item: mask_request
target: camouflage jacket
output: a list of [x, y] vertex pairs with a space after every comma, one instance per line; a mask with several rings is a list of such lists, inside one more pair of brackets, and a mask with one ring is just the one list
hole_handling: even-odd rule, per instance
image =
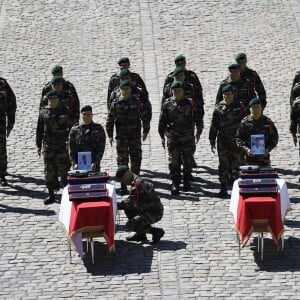
[[[222, 90], [224, 86], [229, 84], [233, 86], [234, 88], [234, 100], [237, 101], [242, 102], [245, 107], [246, 111], [246, 113], [250, 113], [249, 106], [249, 104], [250, 100], [256, 97], [256, 95], [253, 87], [249, 85], [249, 82], [241, 78], [239, 81], [233, 82], [230, 77], [229, 75], [226, 79], [221, 82], [218, 90], [216, 100], [216, 104], [217, 104], [223, 100], [223, 97]], [[262, 106], [264, 107], [265, 106], [262, 101]]]
[[102, 126], [99, 124], [93, 122], [88, 125], [82, 124], [72, 127], [70, 133], [70, 137], [69, 141], [70, 145], [70, 156], [74, 164], [78, 162], [78, 152], [90, 151], [92, 155], [92, 163], [96, 164], [100, 162], [103, 156], [105, 147], [106, 139], [105, 132]]
[[133, 206], [140, 210], [140, 213], [149, 213], [153, 215], [162, 215], [163, 211], [163, 206], [158, 195], [155, 192], [153, 183], [148, 180], [141, 177], [137, 175], [134, 175], [134, 179], [131, 185], [131, 189], [129, 197], [126, 199], [127, 205]]
[[[66, 91], [71, 94], [74, 99], [74, 102], [79, 104], [79, 98], [76, 90], [73, 84], [70, 82], [64, 79], [63, 80], [63, 90]], [[40, 110], [48, 105], [48, 100], [46, 96], [46, 94], [52, 90], [52, 85], [50, 81], [44, 86], [44, 87], [42, 91], [42, 96], [40, 102]]]
[[[107, 103], [110, 103], [110, 98], [113, 91], [120, 86], [120, 77], [118, 73], [116, 73], [111, 76], [108, 87], [107, 99]], [[139, 74], [138, 73], [130, 72], [131, 80], [133, 82], [134, 82], [136, 86], [140, 87], [147, 96], [148, 98], [148, 92], [145, 84], [143, 80]]]
[[240, 125], [237, 130], [236, 137], [236, 144], [246, 152], [251, 148], [251, 134], [263, 134], [265, 142], [265, 148], [269, 150], [269, 152], [274, 148], [275, 148], [278, 142], [278, 133], [276, 128], [274, 124], [271, 119], [263, 115], [257, 120], [254, 120], [250, 114], [242, 120]]
[[266, 105], [266, 92], [263, 84], [257, 72], [247, 67], [246, 68], [244, 72], [241, 72], [241, 78], [247, 81], [250, 89], [254, 89], [258, 97], [262, 102], [263, 109]]
[[15, 121], [15, 115], [17, 106], [16, 103], [16, 98], [11, 88], [5, 79], [0, 77], [0, 131], [4, 131], [7, 129], [12, 129], [14, 125]]
[[108, 115], [106, 125], [106, 129], [108, 137], [112, 139], [113, 135], [114, 125], [116, 128], [116, 138], [123, 137], [141, 137], [141, 121], [142, 123], [144, 133], [148, 133], [150, 129], [150, 123], [152, 116], [152, 112], [151, 105], [149, 106], [148, 102], [144, 103], [140, 99], [133, 95], [127, 100], [125, 100], [121, 97], [116, 98], [112, 103]]
[[214, 110], [210, 127], [209, 134], [210, 145], [215, 145], [216, 138], [223, 140], [226, 142], [232, 142], [232, 139], [235, 139], [236, 133], [237, 128], [239, 127], [240, 123], [244, 116], [244, 108], [242, 104], [238, 102], [233, 102], [231, 105], [227, 106], [224, 101], [218, 103]]
[[36, 131], [36, 145], [39, 149], [44, 145], [44, 148], [55, 149], [59, 149], [65, 146], [68, 140], [69, 130], [69, 120], [64, 108], [60, 104], [57, 108], [53, 109], [46, 107], [41, 109], [39, 116]]
[[165, 135], [170, 138], [175, 138], [180, 140], [189, 137], [194, 136], [194, 125], [196, 123], [197, 133], [201, 134], [203, 129], [203, 114], [200, 113], [192, 103], [192, 100], [186, 97], [184, 97], [181, 101], [177, 102], [173, 96], [166, 100], [162, 107], [159, 122], [158, 130], [160, 135], [163, 140]]
[[300, 133], [300, 96], [293, 101], [293, 102], [291, 106], [290, 119], [290, 132], [293, 134]]

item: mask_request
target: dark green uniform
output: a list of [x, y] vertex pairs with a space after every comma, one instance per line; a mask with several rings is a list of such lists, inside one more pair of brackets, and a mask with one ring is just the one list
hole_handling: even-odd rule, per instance
[[129, 219], [126, 225], [129, 231], [134, 231], [138, 233], [146, 233], [150, 232], [151, 224], [158, 222], [162, 218], [163, 214], [163, 206], [160, 199], [157, 195], [154, 190], [154, 185], [149, 181], [139, 176], [134, 175], [134, 179], [131, 184], [132, 188], [128, 197], [124, 202], [124, 210], [127, 217]]
[[191, 173], [193, 165], [193, 156], [195, 144], [194, 135], [194, 127], [196, 123], [197, 133], [201, 134], [203, 129], [203, 114], [200, 113], [192, 103], [191, 99], [185, 97], [178, 103], [173, 96], [166, 100], [162, 107], [159, 122], [158, 130], [161, 137], [163, 140], [165, 135], [167, 136], [167, 142], [169, 157], [169, 168], [171, 180], [177, 185], [179, 185], [181, 181], [181, 174], [180, 157], [182, 158], [183, 166], [183, 172], [185, 177], [188, 177]]
[[93, 122], [88, 125], [83, 124], [72, 127], [70, 133], [70, 155], [73, 165], [78, 163], [78, 152], [90, 151], [92, 156], [92, 163], [96, 165], [95, 171], [98, 172], [100, 169], [100, 163], [103, 156], [105, 147], [106, 139], [105, 132], [102, 126], [99, 124]]
[[[294, 100], [291, 106], [290, 119], [290, 131], [293, 136], [294, 136], [298, 133], [300, 133], [300, 96], [295, 99]], [[300, 146], [299, 148], [299, 157], [300, 155]]]
[[60, 104], [57, 108], [51, 109], [48, 107], [41, 109], [39, 117], [36, 132], [36, 145], [38, 148], [42, 148], [45, 170], [45, 175], [46, 185], [49, 190], [55, 190], [54, 182], [57, 174], [60, 175], [63, 185], [67, 185], [67, 174], [71, 165], [67, 149], [67, 145], [69, 132], [69, 120], [64, 108]]
[[270, 157], [269, 153], [267, 156], [262, 155], [248, 156], [246, 151], [251, 150], [251, 135], [258, 134], [264, 134], [265, 148], [268, 149], [270, 153], [272, 149], [275, 148], [278, 142], [278, 133], [276, 128], [274, 124], [271, 119], [263, 115], [257, 120], [254, 120], [250, 114], [242, 120], [236, 134], [236, 141], [237, 145], [241, 148], [244, 154], [245, 163], [250, 164], [255, 164], [261, 167], [270, 167]]
[[7, 167], [7, 161], [6, 138], [6, 130], [10, 130], [13, 128], [15, 121], [15, 115], [17, 106], [16, 105], [16, 98], [11, 88], [5, 79], [0, 77], [0, 175], [1, 177], [6, 175]]
[[221, 183], [225, 183], [227, 184], [232, 180], [236, 179], [238, 175], [239, 168], [242, 163], [242, 155], [241, 151], [236, 144], [235, 139], [236, 135], [236, 131], [239, 126], [244, 114], [244, 108], [241, 103], [237, 102], [233, 102], [231, 105], [227, 106], [224, 100], [218, 104], [214, 110], [210, 128], [209, 135], [210, 144], [214, 146], [217, 138], [217, 148], [219, 159], [219, 179]]
[[113, 138], [114, 127], [115, 125], [116, 130], [117, 156], [118, 154], [117, 161], [118, 165], [128, 165], [130, 155], [131, 167], [132, 171], [136, 174], [139, 174], [140, 170], [142, 156], [141, 141], [141, 127], [143, 127], [143, 133], [148, 133], [150, 129], [150, 123], [152, 116], [151, 106], [147, 105], [147, 103], [143, 102], [138, 98], [133, 95], [127, 100], [124, 100], [121, 95], [112, 102], [107, 118], [106, 127], [107, 134], [109, 138]]

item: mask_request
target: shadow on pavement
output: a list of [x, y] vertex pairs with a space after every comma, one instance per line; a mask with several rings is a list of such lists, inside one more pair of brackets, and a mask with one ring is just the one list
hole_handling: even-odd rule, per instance
[[41, 209], [31, 209], [20, 207], [14, 207], [2, 204], [0, 204], [0, 213], [14, 213], [25, 214], [42, 215], [46, 216], [55, 215], [55, 211], [51, 210]]
[[272, 239], [264, 238], [264, 259], [265, 260], [261, 261], [260, 256], [256, 248], [257, 244], [257, 237], [254, 241], [251, 248], [254, 252], [253, 255], [254, 255], [255, 261], [261, 271], [273, 272], [296, 271], [300, 271], [300, 258], [299, 260], [300, 252], [300, 238], [290, 237], [285, 240], [284, 252], [277, 250], [274, 246]]
[[14, 183], [18, 182], [27, 183], [33, 183], [37, 185], [44, 185], [45, 183], [44, 179], [37, 179], [33, 177], [26, 176], [15, 174], [9, 174], [8, 172], [8, 176], [12, 177], [13, 179], [14, 180], [10, 180], [8, 177], [8, 181]]
[[155, 246], [150, 246], [152, 245], [134, 243], [118, 240], [116, 243], [116, 253], [107, 253], [107, 244], [95, 241], [94, 245], [95, 253], [94, 259], [96, 264], [92, 264], [91, 253], [85, 254], [83, 261], [88, 273], [94, 276], [136, 274], [147, 273], [151, 272], [151, 269], [154, 251], [174, 251], [186, 248], [186, 243], [180, 241], [176, 242], [163, 240]]
[[43, 199], [49, 194], [42, 191], [25, 188], [18, 185], [12, 185], [9, 181], [8, 184], [6, 187], [1, 189], [1, 193], [7, 195], [17, 196], [21, 197], [24, 196], [36, 199]]

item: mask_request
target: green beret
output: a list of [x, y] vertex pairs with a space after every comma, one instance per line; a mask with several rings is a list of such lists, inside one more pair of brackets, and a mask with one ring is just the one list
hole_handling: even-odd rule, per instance
[[120, 77], [124, 77], [125, 76], [130, 75], [130, 73], [129, 69], [125, 68], [126, 69], [122, 69], [119, 74]]
[[174, 77], [175, 76], [182, 72], [184, 72], [184, 69], [180, 67], [176, 67], [174, 71], [173, 72]]
[[118, 167], [115, 177], [116, 177], [116, 181], [121, 181], [121, 180], [126, 172], [130, 169], [129, 168], [127, 165], [122, 165], [118, 166]]
[[92, 107], [89, 105], [85, 105], [81, 108], [80, 112], [82, 113], [87, 111], [91, 111], [92, 113]]
[[247, 59], [247, 57], [245, 53], [238, 53], [235, 58], [236, 62], [238, 62], [240, 60]]
[[230, 64], [228, 67], [229, 70], [240, 69], [240, 68], [239, 64], [233, 63], [235, 64]]
[[182, 88], [182, 82], [180, 81], [174, 81], [171, 86], [171, 89], [180, 88]]
[[121, 57], [118, 61], [118, 63], [119, 65], [123, 63], [127, 63], [130, 64], [129, 58], [127, 57]]
[[222, 93], [229, 92], [229, 91], [233, 91], [234, 89], [232, 85], [230, 84], [228, 84], [222, 87]]
[[175, 63], [175, 64], [180, 61], [186, 61], [186, 60], [185, 56], [181, 55], [180, 55], [176, 57], [174, 61]]
[[120, 87], [121, 88], [125, 86], [127, 86], [131, 87], [131, 81], [129, 80], [123, 80], [122, 82], [121, 80]]
[[261, 104], [261, 100], [258, 98], [254, 98], [250, 100], [249, 104], [250, 108], [251, 106], [257, 104]]
[[58, 83], [59, 82], [63, 82], [63, 78], [59, 76], [54, 76], [51, 80], [51, 84]]
[[51, 70], [52, 75], [54, 75], [58, 73], [61, 73], [63, 69], [62, 66], [58, 65], [55, 65]]
[[47, 98], [49, 98], [53, 96], [58, 96], [59, 95], [57, 90], [53, 89], [46, 94]]

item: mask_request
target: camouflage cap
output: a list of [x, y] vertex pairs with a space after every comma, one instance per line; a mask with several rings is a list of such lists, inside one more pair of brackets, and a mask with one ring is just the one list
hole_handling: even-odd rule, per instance
[[238, 62], [240, 60], [247, 59], [247, 57], [245, 53], [238, 53], [235, 58], [236, 62]]
[[51, 80], [51, 84], [58, 83], [59, 82], [63, 82], [63, 78], [59, 76], [54, 76]]
[[175, 59], [175, 61], [174, 59], [175, 64], [180, 61], [186, 61], [186, 60], [185, 56], [181, 55], [178, 55]]
[[82, 113], [87, 111], [91, 111], [92, 113], [92, 107], [89, 105], [85, 105], [81, 108], [80, 112]]
[[52, 75], [54, 75], [58, 73], [61, 73], [63, 69], [64, 68], [60, 65], [55, 65], [51, 70]]
[[127, 80], [123, 80], [122, 82], [121, 80], [120, 87], [121, 88], [125, 86], [127, 86], [131, 87], [131, 81]]
[[118, 61], [119, 66], [121, 63], [128, 63], [130, 66], [130, 62], [128, 57], [121, 57]]
[[233, 92], [234, 89], [232, 85], [230, 84], [228, 84], [222, 87], [222, 93], [228, 92], [231, 91]]
[[115, 176], [116, 181], [121, 181], [121, 180], [126, 172], [130, 169], [129, 168], [127, 165], [119, 165]]
[[261, 104], [261, 100], [258, 98], [254, 98], [250, 100], [249, 104], [250, 108], [252, 105]]
[[180, 81], [174, 81], [171, 86], [171, 89], [180, 88], [182, 88], [182, 82]]
[[47, 98], [49, 98], [54, 96], [58, 96], [59, 95], [58, 91], [57, 91], [54, 89], [53, 89], [46, 94]]
[[119, 74], [120, 77], [124, 77], [128, 75], [130, 75], [130, 73], [129, 69], [125, 68], [126, 69], [122, 69]]
[[180, 67], [176, 67], [173, 72], [173, 76], [175, 76], [182, 72], [184, 72], [184, 69]]
[[240, 68], [239, 64], [233, 63], [234, 64], [230, 64], [228, 67], [229, 70], [240, 69]]

